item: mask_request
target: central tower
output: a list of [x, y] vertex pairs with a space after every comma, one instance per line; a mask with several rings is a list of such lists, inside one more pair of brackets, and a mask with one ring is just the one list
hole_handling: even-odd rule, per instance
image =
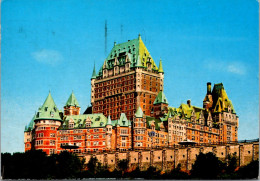
[[91, 80], [91, 95], [92, 113], [102, 113], [106, 116], [110, 115], [112, 120], [119, 119], [121, 113], [125, 113], [128, 119], [132, 119], [138, 107], [142, 109], [144, 114], [150, 116], [151, 114], [153, 103], [158, 93], [163, 90], [164, 73], [161, 59], [159, 65], [159, 69], [156, 65], [149, 52], [143, 43], [140, 34], [137, 39], [129, 40], [127, 42], [119, 44], [114, 43], [114, 46], [97, 74], [94, 68]]

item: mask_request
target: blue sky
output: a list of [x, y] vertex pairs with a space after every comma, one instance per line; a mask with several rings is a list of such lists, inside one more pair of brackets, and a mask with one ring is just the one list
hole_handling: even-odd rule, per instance
[[[94, 62], [99, 69], [112, 47], [114, 42], [124, 42], [130, 39], [137, 38], [139, 33], [157, 65], [161, 56], [165, 74], [165, 87], [164, 91], [171, 106], [177, 107], [190, 98], [193, 105], [202, 107], [202, 102], [205, 95], [207, 82], [218, 83], [222, 82], [229, 97], [232, 101], [235, 109], [240, 118], [238, 139], [251, 139], [259, 137], [259, 47], [258, 1], [254, 0], [233, 0], [211, 1], [205, 0], [153, 1], [122, 1], [52, 0], [1, 0], [1, 7], [1, 152], [24, 152], [23, 135], [24, 127], [29, 123], [38, 107], [42, 105], [50, 90], [59, 110], [63, 108], [72, 90], [74, 91], [83, 112], [90, 103], [90, 80]], [[107, 52], [105, 52], [104, 24], [106, 20], [108, 29]]]

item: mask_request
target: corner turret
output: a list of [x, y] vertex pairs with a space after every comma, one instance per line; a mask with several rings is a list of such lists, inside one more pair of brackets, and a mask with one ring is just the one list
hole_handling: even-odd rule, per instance
[[66, 103], [66, 105], [64, 107], [64, 114], [65, 116], [72, 115], [79, 115], [80, 113], [80, 107], [78, 102], [73, 92], [72, 90], [72, 92]]

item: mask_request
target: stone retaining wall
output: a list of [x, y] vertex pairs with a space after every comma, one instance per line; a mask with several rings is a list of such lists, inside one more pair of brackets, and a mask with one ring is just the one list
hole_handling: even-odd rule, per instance
[[[162, 150], [138, 151], [121, 152], [109, 153], [101, 153], [93, 154], [98, 160], [101, 164], [107, 167], [112, 170], [116, 168], [117, 164], [120, 160], [125, 159], [129, 160], [129, 168], [134, 170], [137, 166], [142, 170], [146, 170], [149, 166], [153, 166], [161, 170], [170, 170], [177, 167], [178, 164], [181, 164], [181, 170], [190, 170], [196, 159], [196, 157], [200, 152], [204, 153], [213, 152], [221, 161], [226, 161], [228, 154], [232, 155], [236, 155], [238, 159], [238, 165], [242, 166], [246, 165], [252, 161], [258, 159], [259, 155], [259, 142], [254, 142], [252, 143], [243, 143], [230, 145], [206, 146], [197, 147], [175, 148], [166, 148]], [[85, 161], [87, 164], [92, 155], [84, 155]]]

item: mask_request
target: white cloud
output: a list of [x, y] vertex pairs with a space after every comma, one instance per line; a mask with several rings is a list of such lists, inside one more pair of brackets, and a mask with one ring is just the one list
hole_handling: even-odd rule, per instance
[[54, 50], [43, 49], [35, 52], [34, 52], [31, 54], [34, 59], [39, 62], [42, 63], [48, 64], [53, 66], [57, 64], [63, 60], [63, 57], [58, 51]]
[[229, 72], [242, 75], [245, 74], [245, 70], [244, 66], [241, 66], [233, 64], [232, 65], [228, 65], [227, 70]]
[[214, 71], [228, 72], [231, 73], [240, 75], [244, 75], [246, 72], [246, 68], [245, 64], [242, 63], [237, 61], [231, 61], [233, 62], [225, 61], [226, 62], [222, 61], [212, 60], [207, 60], [206, 62], [205, 60], [206, 67]]

